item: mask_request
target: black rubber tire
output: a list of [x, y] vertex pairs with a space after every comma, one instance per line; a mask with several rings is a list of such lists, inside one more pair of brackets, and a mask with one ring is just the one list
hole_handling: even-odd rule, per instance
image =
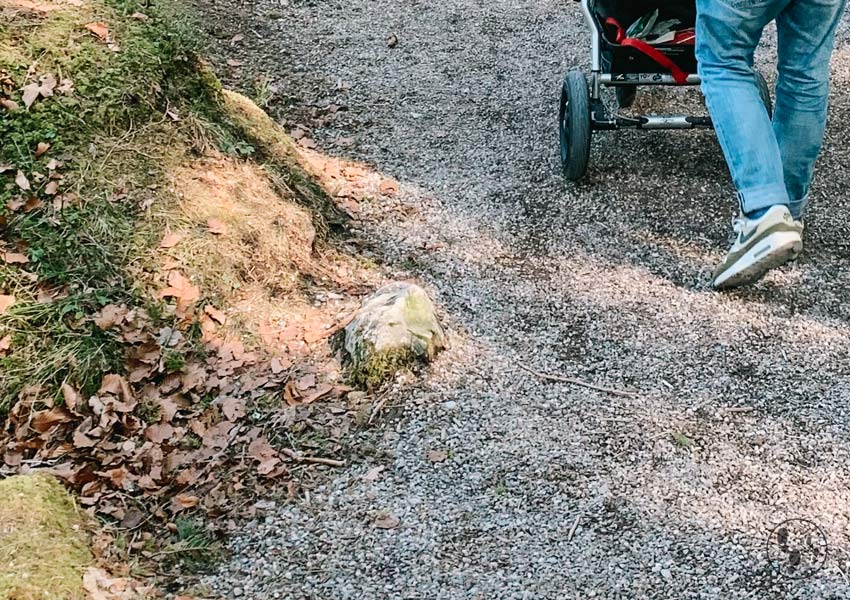
[[586, 174], [589, 160], [591, 139], [591, 121], [589, 88], [584, 74], [579, 71], [572, 71], [567, 74], [562, 86], [559, 114], [559, 128], [561, 161], [564, 175], [568, 180], [575, 181], [580, 179]]
[[632, 107], [636, 98], [637, 86], [633, 85], [626, 85], [622, 86], [616, 86], [615, 91], [616, 97], [619, 108], [624, 109]]
[[763, 74], [758, 69], [755, 72], [756, 81], [761, 98], [764, 103], [768, 113], [768, 115], [772, 120], [773, 114], [773, 105], [771, 89]]

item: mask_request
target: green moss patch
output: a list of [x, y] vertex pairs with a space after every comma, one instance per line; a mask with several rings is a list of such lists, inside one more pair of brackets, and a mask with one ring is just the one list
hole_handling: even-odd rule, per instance
[[54, 478], [44, 475], [20, 475], [0, 481], [0, 600], [74, 600], [85, 598], [82, 586], [83, 571], [93, 562], [84, 530], [85, 521], [84, 516], [64, 489]]

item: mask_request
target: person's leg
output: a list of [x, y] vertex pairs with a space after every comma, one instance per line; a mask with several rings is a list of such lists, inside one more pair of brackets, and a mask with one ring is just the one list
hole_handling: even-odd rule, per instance
[[786, 190], [782, 159], [775, 133], [757, 86], [753, 64], [753, 56], [765, 26], [779, 14], [791, 0], [748, 2], [740, 0], [697, 0], [697, 14], [696, 51], [704, 96], [739, 197], [744, 214], [756, 213], [777, 204], [789, 205], [790, 200]]
[[753, 56], [765, 26], [784, 10], [792, 0], [697, 0], [697, 45], [696, 50], [704, 95], [722, 148], [738, 193], [742, 214], [734, 223], [735, 239], [725, 259], [714, 272], [713, 285], [718, 288], [730, 288], [754, 282], [769, 270], [783, 264], [802, 249], [800, 230], [789, 212], [790, 199], [785, 184], [782, 157], [774, 129], [760, 94], [753, 65]]
[[815, 162], [820, 152], [826, 123], [829, 88], [829, 63], [834, 44], [835, 31], [844, 9], [845, 0], [793, 0], [777, 17], [779, 57], [778, 64], [779, 76], [776, 88], [776, 106], [774, 116], [774, 129], [783, 162], [784, 178], [790, 201], [791, 213], [795, 219], [801, 219], [804, 215]]

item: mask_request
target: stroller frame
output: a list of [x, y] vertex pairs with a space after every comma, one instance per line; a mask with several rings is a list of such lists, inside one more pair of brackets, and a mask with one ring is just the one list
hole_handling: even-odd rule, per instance
[[[593, 131], [612, 131], [626, 128], [651, 130], [713, 129], [712, 119], [707, 116], [673, 115], [645, 115], [625, 116], [617, 112], [609, 113], [602, 98], [602, 87], [615, 87], [620, 108], [631, 106], [635, 90], [640, 86], [698, 86], [701, 82], [700, 76], [687, 70], [684, 78], [675, 76], [659, 64], [656, 71], [644, 69], [614, 71], [615, 61], [604, 61], [603, 51], [616, 46], [604, 37], [600, 18], [594, 11], [598, 0], [574, 0], [581, 3], [581, 9], [591, 32], [591, 66], [589, 78], [580, 69], [568, 72], [562, 85], [559, 115], [559, 126], [562, 168], [566, 179], [577, 181], [586, 175], [589, 160], [591, 139]], [[772, 104], [770, 90], [763, 76], [756, 69], [755, 78], [768, 112], [772, 115]]]
[[[592, 107], [591, 122], [593, 130], [612, 130], [621, 128], [652, 129], [678, 129], [713, 128], [710, 117], [697, 117], [680, 115], [666, 116], [642, 116], [638, 118], [609, 117], [601, 98], [601, 86], [612, 86], [663, 85], [670, 86], [679, 85], [670, 73], [638, 73], [634, 74], [603, 72], [602, 65], [602, 35], [598, 28], [596, 19], [592, 11], [593, 0], [580, 0], [583, 13], [591, 31], [591, 53], [590, 94]], [[700, 85], [701, 80], [698, 74], [689, 74], [684, 85], [691, 86]]]

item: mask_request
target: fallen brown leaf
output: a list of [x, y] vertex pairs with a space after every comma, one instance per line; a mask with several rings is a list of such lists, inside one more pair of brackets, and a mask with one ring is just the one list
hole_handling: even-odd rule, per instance
[[204, 312], [217, 322], [222, 325], [224, 325], [226, 321], [226, 315], [221, 311], [217, 309], [213, 306], [208, 303], [204, 308]]
[[29, 258], [25, 255], [20, 253], [6, 252], [4, 255], [4, 261], [8, 264], [25, 264], [29, 263]]
[[188, 509], [196, 507], [200, 501], [197, 496], [186, 494], [177, 494], [172, 500], [171, 506], [172, 512], [176, 513]]
[[111, 304], [102, 308], [100, 312], [93, 319], [96, 326], [102, 330], [108, 330], [122, 323], [129, 313], [129, 309], [125, 306]]
[[4, 356], [12, 346], [12, 338], [11, 334], [4, 336], [0, 341], [0, 356]]
[[45, 433], [57, 425], [75, 420], [73, 416], [67, 409], [60, 407], [56, 407], [49, 410], [41, 411], [33, 415], [32, 422], [33, 429], [40, 433]]
[[448, 453], [444, 450], [429, 450], [426, 455], [428, 460], [433, 463], [439, 463], [443, 462], [448, 459]]
[[174, 429], [169, 423], [157, 423], [149, 426], [145, 432], [145, 436], [147, 439], [155, 444], [161, 444], [169, 440], [174, 433]]
[[376, 481], [380, 478], [381, 473], [385, 470], [385, 466], [377, 466], [372, 468], [363, 476], [363, 480], [370, 483]]
[[67, 383], [62, 383], [61, 390], [63, 396], [64, 404], [71, 412], [76, 412], [77, 408], [80, 405], [81, 401], [80, 395]]
[[333, 391], [334, 387], [333, 385], [325, 383], [319, 385], [309, 394], [303, 397], [300, 401], [304, 404], [310, 404], [323, 397], [332, 391]]
[[398, 183], [392, 180], [385, 179], [381, 182], [379, 186], [379, 190], [382, 194], [391, 196], [396, 194], [399, 190], [399, 186]]
[[215, 218], [210, 218], [207, 223], [209, 231], [214, 234], [219, 235], [223, 235], [227, 233], [227, 227], [225, 223], [219, 219]]
[[160, 243], [160, 247], [166, 249], [175, 247], [182, 239], [184, 237], [178, 233], [169, 233], [165, 235]]
[[393, 529], [397, 528], [400, 524], [400, 519], [395, 514], [390, 513], [379, 516], [373, 523], [375, 528], [382, 529]]
[[34, 155], [36, 159], [42, 156], [50, 149], [51, 145], [45, 142], [38, 142]]
[[15, 304], [16, 298], [12, 295], [0, 295], [0, 315], [4, 314], [11, 306]]
[[16, 185], [23, 191], [27, 191], [31, 189], [31, 186], [29, 180], [23, 172], [19, 170], [17, 173], [15, 180]]
[[238, 398], [229, 398], [222, 403], [222, 413], [224, 414], [228, 421], [235, 422], [246, 415], [245, 404], [243, 400]]
[[109, 29], [107, 24], [102, 22], [93, 22], [85, 25], [85, 28], [92, 33], [99, 39], [102, 41], [106, 41], [109, 37]]
[[41, 87], [39, 83], [34, 82], [24, 86], [22, 89], [22, 100], [26, 108], [29, 109], [39, 96]]
[[173, 297], [186, 303], [190, 303], [200, 298], [200, 289], [192, 284], [189, 280], [178, 271], [171, 271], [168, 279], [169, 287], [159, 292], [160, 297]]
[[23, 207], [25, 212], [30, 212], [37, 209], [43, 207], [43, 202], [39, 198], [35, 197], [31, 197], [24, 203]]
[[0, 98], [0, 106], [7, 110], [11, 112], [18, 110], [19, 106], [16, 102], [6, 98]]
[[59, 182], [55, 180], [51, 180], [53, 181], [48, 182], [44, 189], [44, 193], [49, 196], [53, 196], [58, 192], [59, 186]]

